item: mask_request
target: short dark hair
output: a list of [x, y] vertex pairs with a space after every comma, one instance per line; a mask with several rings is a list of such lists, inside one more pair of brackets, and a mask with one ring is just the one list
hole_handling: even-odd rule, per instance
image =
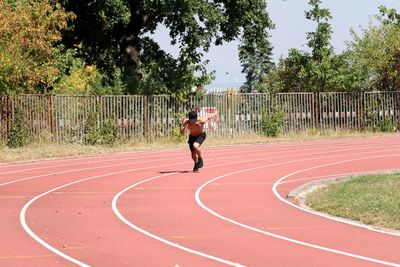
[[189, 121], [193, 123], [197, 121], [197, 119], [198, 115], [196, 111], [190, 111], [188, 115]]

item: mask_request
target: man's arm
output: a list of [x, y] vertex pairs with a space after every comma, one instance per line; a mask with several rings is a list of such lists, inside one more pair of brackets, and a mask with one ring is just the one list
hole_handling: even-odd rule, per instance
[[180, 133], [182, 136], [185, 132], [188, 121], [188, 119], [183, 119], [181, 123], [180, 124]]
[[205, 117], [201, 117], [197, 120], [201, 123], [204, 124], [208, 121], [207, 120], [214, 118], [216, 118], [218, 114], [218, 112], [216, 111], [213, 113], [209, 114]]

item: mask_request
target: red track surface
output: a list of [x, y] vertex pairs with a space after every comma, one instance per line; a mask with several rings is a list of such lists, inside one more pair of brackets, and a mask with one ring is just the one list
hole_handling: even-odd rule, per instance
[[188, 149], [126, 153], [105, 156], [35, 162], [10, 165], [0, 165], [0, 266], [191, 266], [270, 266], [274, 267], [351, 266], [400, 266], [400, 235], [380, 232], [360, 226], [323, 217], [300, 209], [287, 200], [287, 195], [290, 191], [307, 182], [333, 176], [341, 176], [352, 173], [400, 170], [400, 136], [388, 137], [341, 139], [326, 141], [300, 142], [210, 148], [206, 143], [203, 148], [205, 167], [198, 173], [191, 173], [192, 165]]

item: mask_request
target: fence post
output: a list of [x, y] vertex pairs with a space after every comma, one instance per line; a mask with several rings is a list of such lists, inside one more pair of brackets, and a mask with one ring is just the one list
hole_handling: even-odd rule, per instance
[[148, 97], [149, 96], [145, 95], [143, 97], [143, 131], [143, 136], [147, 142], [148, 139], [148, 113], [149, 115]]
[[360, 125], [361, 129], [360, 130], [364, 131], [366, 126], [365, 124], [366, 122], [366, 118], [367, 114], [365, 102], [365, 96], [366, 92], [362, 91], [358, 94], [360, 94], [360, 98], [359, 96], [360, 102]]
[[7, 127], [6, 136], [8, 137], [10, 135], [12, 127], [13, 121], [13, 109], [14, 107], [12, 99], [10, 97], [6, 96], [6, 107], [7, 123]]
[[395, 93], [394, 100], [394, 106], [393, 115], [395, 123], [395, 126], [397, 130], [400, 130], [400, 92], [396, 91], [398, 92], [393, 92]]
[[54, 117], [53, 100], [53, 95], [49, 95], [48, 98], [48, 120], [50, 125], [51, 141], [54, 142], [54, 137], [55, 133], [54, 124], [55, 126]]
[[313, 117], [314, 125], [313, 125], [315, 129], [319, 131], [320, 129], [320, 115], [321, 117], [320, 110], [320, 93], [318, 92], [314, 92], [313, 95]]

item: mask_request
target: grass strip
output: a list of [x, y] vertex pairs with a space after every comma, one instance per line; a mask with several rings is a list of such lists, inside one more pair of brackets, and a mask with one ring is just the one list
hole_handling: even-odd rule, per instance
[[336, 216], [350, 219], [367, 224], [372, 225], [400, 230], [400, 173], [392, 173], [390, 174], [376, 174], [354, 177], [339, 183], [333, 184], [316, 190], [308, 195], [305, 202], [312, 209]]

